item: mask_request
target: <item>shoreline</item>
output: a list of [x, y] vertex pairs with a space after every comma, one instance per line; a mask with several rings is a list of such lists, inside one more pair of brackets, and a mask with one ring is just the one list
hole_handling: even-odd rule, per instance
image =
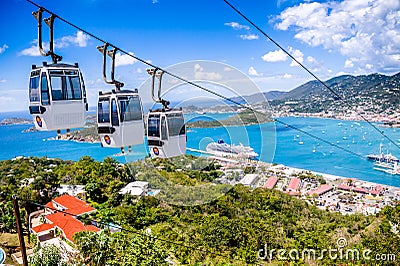
[[318, 175], [323, 177], [323, 178], [332, 182], [338, 181], [339, 180], [344, 181], [350, 179], [356, 182], [358, 181], [364, 183], [368, 185], [379, 185], [385, 187], [390, 188], [394, 190], [398, 190], [400, 193], [400, 187], [378, 183], [373, 182], [364, 180], [357, 178], [351, 177], [347, 177], [336, 175], [325, 173], [315, 171], [311, 170], [293, 167], [282, 164], [278, 164], [278, 166], [281, 166], [293, 172], [309, 172], [313, 174], [318, 176]]

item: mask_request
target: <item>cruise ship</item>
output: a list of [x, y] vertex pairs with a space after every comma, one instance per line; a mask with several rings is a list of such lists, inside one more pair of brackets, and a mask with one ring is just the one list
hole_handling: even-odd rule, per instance
[[245, 146], [241, 144], [239, 145], [229, 144], [225, 143], [222, 139], [220, 139], [216, 142], [212, 142], [207, 145], [206, 150], [208, 152], [217, 156], [230, 156], [246, 158], [253, 159], [257, 157], [258, 155], [254, 150], [254, 149], [249, 146]]

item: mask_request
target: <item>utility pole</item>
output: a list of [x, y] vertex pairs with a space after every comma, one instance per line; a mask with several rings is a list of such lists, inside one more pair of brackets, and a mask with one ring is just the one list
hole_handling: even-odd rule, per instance
[[14, 208], [14, 213], [16, 217], [17, 230], [19, 238], [21, 252], [22, 256], [23, 264], [24, 266], [28, 266], [28, 262], [27, 257], [25, 244], [23, 235], [23, 231], [20, 217], [20, 213], [19, 209], [18, 200], [16, 195], [14, 195], [12, 196]]

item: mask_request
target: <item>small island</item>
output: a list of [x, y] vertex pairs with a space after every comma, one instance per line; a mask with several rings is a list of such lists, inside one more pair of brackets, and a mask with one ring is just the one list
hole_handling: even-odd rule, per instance
[[10, 118], [7, 118], [3, 119], [0, 123], [0, 125], [23, 125], [32, 124], [32, 120], [31, 119], [21, 118], [14, 117]]
[[245, 126], [264, 123], [273, 121], [271, 115], [267, 113], [263, 114], [261, 112], [257, 113], [253, 112], [249, 110], [245, 110], [238, 113], [226, 119], [222, 120], [217, 120], [207, 121], [201, 120], [187, 123], [187, 127], [192, 128], [209, 128], [214, 127], [235, 126]]

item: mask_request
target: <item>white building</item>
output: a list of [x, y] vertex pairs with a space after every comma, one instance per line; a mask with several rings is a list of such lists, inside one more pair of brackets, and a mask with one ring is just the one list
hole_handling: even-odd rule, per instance
[[142, 181], [135, 181], [128, 184], [123, 188], [120, 190], [119, 194], [129, 194], [134, 196], [138, 196], [138, 197], [146, 195], [148, 191], [148, 182]]
[[256, 174], [246, 174], [239, 182], [239, 183], [244, 185], [245, 186], [254, 187], [257, 181], [258, 177], [258, 175]]

